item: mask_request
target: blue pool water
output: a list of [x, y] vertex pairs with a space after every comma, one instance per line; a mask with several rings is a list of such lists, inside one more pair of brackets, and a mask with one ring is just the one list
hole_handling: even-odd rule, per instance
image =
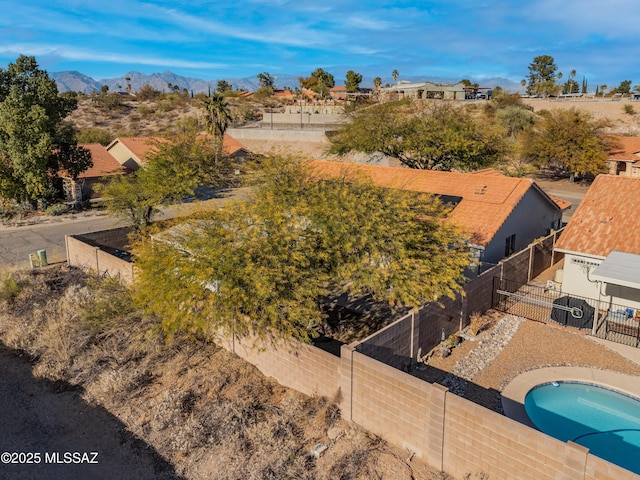
[[525, 398], [525, 409], [532, 422], [543, 432], [563, 441], [571, 440], [588, 448], [591, 453], [640, 475], [640, 401], [632, 397], [601, 387], [589, 384], [569, 382], [554, 382], [541, 385], [529, 391]]

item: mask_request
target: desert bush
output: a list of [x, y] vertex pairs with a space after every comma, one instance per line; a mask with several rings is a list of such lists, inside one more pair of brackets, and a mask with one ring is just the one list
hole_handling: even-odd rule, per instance
[[482, 315], [480, 312], [473, 312], [470, 317], [469, 333], [474, 336], [478, 335], [482, 331], [490, 325], [491, 319]]
[[88, 144], [97, 143], [106, 146], [112, 141], [114, 137], [109, 130], [102, 128], [96, 127], [87, 129], [81, 130], [76, 133], [76, 139], [79, 144]]
[[15, 299], [20, 293], [29, 283], [26, 279], [16, 278], [15, 274], [11, 273], [5, 277], [0, 285], [0, 303], [2, 302], [13, 303]]
[[154, 114], [156, 110], [152, 107], [148, 105], [144, 104], [140, 104], [138, 107], [138, 111], [140, 115], [144, 118], [146, 118]]
[[51, 216], [58, 216], [63, 215], [70, 212], [70, 207], [67, 205], [59, 203], [58, 203], [56, 204], [50, 205], [50, 206], [46, 208], [45, 213], [46, 215]]
[[623, 107], [624, 114], [625, 113], [630, 115], [634, 115], [636, 113], [634, 108], [633, 105], [627, 104], [626, 103]]
[[123, 317], [127, 317], [136, 311], [129, 290], [116, 279], [109, 277], [102, 279], [93, 279], [89, 281], [89, 288], [93, 293], [90, 298], [86, 299], [82, 304], [81, 309], [81, 314], [84, 326], [93, 332], [102, 332], [122, 321]]
[[147, 100], [152, 100], [156, 98], [161, 95], [160, 91], [147, 84], [145, 84], [140, 88], [136, 94], [137, 99], [144, 101]]

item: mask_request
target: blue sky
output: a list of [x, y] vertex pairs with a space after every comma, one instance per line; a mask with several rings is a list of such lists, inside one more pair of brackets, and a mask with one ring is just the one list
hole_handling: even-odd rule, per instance
[[606, 83], [613, 87], [626, 78], [640, 84], [637, 61], [640, 56], [640, 9], [630, 0], [587, 1], [583, 0], [447, 0], [439, 1], [264, 0], [214, 1], [156, 0], [46, 1], [0, 0], [0, 68], [4, 68], [21, 54], [34, 55], [41, 67], [52, 72], [76, 70], [97, 79], [119, 77], [130, 71], [149, 73], [166, 71], [207, 80], [251, 76], [266, 71], [275, 76], [279, 74], [307, 75], [318, 67], [331, 71], [341, 85], [346, 71], [352, 69], [368, 77], [379, 76], [389, 79], [394, 68], [403, 76], [418, 76], [476, 80], [501, 76], [518, 82], [528, 74], [528, 66], [535, 55], [550, 54], [566, 77], [575, 68], [579, 82], [586, 75], [590, 85]]

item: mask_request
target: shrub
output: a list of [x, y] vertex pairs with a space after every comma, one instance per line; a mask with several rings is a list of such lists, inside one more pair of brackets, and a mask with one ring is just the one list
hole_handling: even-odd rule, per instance
[[45, 213], [46, 215], [51, 216], [58, 216], [63, 215], [70, 212], [70, 207], [67, 205], [59, 203], [58, 203], [50, 206], [46, 208]]
[[148, 105], [144, 104], [140, 104], [138, 107], [138, 111], [140, 115], [144, 118], [145, 118], [151, 115], [155, 112], [155, 109]]
[[490, 324], [491, 320], [490, 318], [484, 316], [479, 312], [473, 312], [470, 317], [469, 333], [474, 336], [478, 335], [481, 332]]
[[623, 107], [624, 114], [625, 113], [630, 115], [634, 115], [636, 113], [633, 106], [634, 105], [626, 104]]
[[89, 287], [94, 293], [93, 298], [86, 301], [82, 307], [81, 312], [84, 323], [88, 330], [95, 332], [102, 332], [112, 327], [124, 318], [134, 313], [135, 309], [133, 305], [129, 290], [116, 279], [108, 277], [102, 280], [95, 280], [89, 283]]
[[6, 277], [5, 277], [0, 286], [0, 302], [6, 302], [11, 304], [20, 293], [29, 283], [25, 280], [16, 280], [16, 277], [12, 274], [10, 274]]

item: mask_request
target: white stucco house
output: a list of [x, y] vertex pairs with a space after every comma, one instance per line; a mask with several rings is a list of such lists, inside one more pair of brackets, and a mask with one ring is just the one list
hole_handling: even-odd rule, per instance
[[640, 179], [615, 175], [599, 175], [592, 184], [555, 246], [555, 250], [565, 254], [561, 289], [563, 293], [596, 300], [601, 311], [615, 312], [630, 319], [640, 318]]

